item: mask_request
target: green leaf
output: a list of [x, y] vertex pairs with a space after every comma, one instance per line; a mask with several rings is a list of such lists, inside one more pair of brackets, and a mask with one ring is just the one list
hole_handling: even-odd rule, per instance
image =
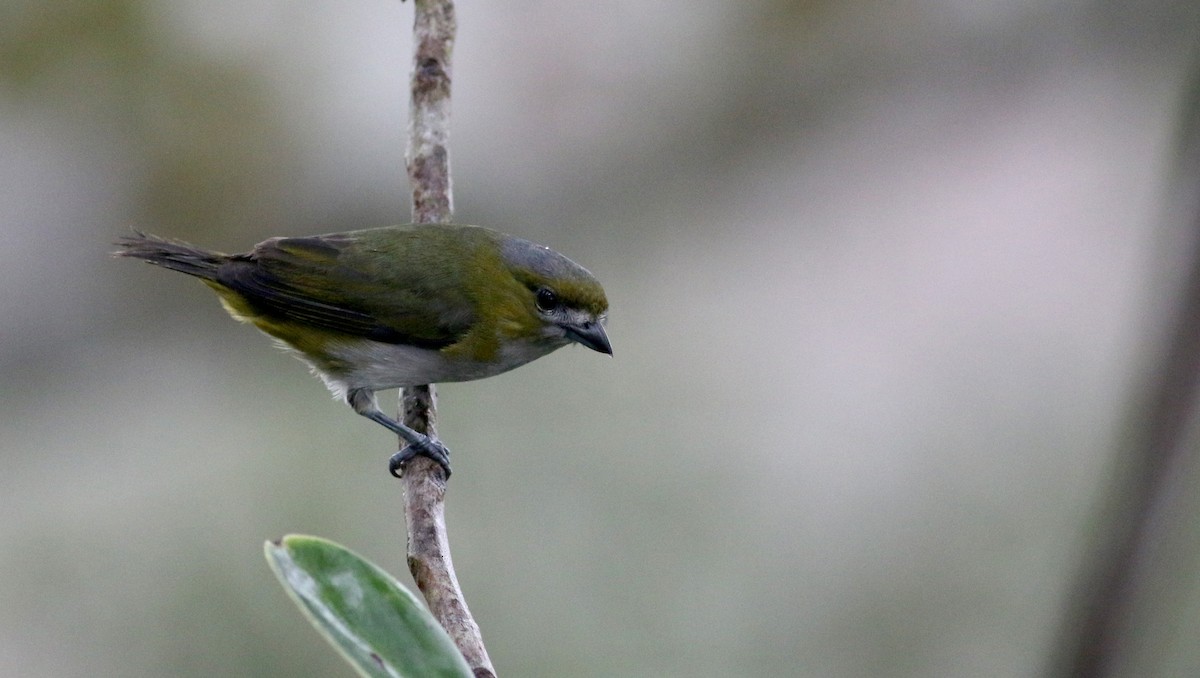
[[472, 678], [472, 672], [453, 642], [419, 600], [386, 572], [340, 545], [320, 538], [300, 535], [287, 535], [277, 543], [268, 542], [265, 546], [267, 560], [285, 589], [317, 629], [363, 676], [397, 678], [439, 677]]

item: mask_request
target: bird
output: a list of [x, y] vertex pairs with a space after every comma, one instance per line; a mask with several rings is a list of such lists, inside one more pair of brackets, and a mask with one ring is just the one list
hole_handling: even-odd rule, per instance
[[137, 231], [118, 241], [113, 256], [133, 258], [196, 277], [213, 289], [227, 312], [236, 320], [252, 325], [304, 361], [338, 399], [345, 401], [354, 411], [397, 434], [407, 444], [389, 459], [389, 472], [398, 478], [414, 456], [429, 457], [450, 477], [449, 449], [439, 440], [416, 431], [380, 411], [376, 391], [428, 384], [475, 380], [501, 374], [573, 343], [612, 356], [612, 348], [605, 329], [609, 305], [602, 284], [586, 269], [549, 247], [478, 225], [407, 224], [304, 237], [273, 237], [240, 254], [225, 254]]

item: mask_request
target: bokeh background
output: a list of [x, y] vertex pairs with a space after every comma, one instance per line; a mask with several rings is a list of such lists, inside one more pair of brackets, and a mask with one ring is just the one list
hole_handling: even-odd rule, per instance
[[[1161, 349], [1186, 261], [1186, 239], [1171, 219], [1171, 175], [1200, 33], [1200, 5], [1186, 0], [1005, 2], [1000, 0], [572, 2], [460, 3], [451, 152], [458, 222], [485, 224], [549, 244], [592, 269], [608, 286], [615, 359], [571, 348], [494, 380], [440, 387], [441, 434], [456, 455], [447, 511], [458, 572], [501, 676], [1028, 676], [1045, 668], [1115, 466], [1131, 410]], [[384, 470], [396, 441], [330, 398], [304, 368], [248, 328], [229, 321], [207, 288], [183, 276], [107, 256], [112, 241], [133, 227], [235, 252], [269, 236], [310, 234], [408, 221], [404, 159], [412, 5], [392, 1], [6, 0], [0, 11], [0, 674], [8, 676], [350, 676], [277, 586], [261, 554], [263, 540], [298, 531], [345, 543], [406, 579], [401, 488]], [[1200, 676], [1196, 519], [1183, 512], [1157, 570], [1172, 588], [1141, 607], [1126, 676]]]

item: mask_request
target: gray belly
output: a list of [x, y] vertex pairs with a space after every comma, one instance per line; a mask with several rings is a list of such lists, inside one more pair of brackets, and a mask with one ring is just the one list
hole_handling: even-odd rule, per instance
[[336, 396], [343, 397], [348, 390], [365, 388], [373, 391], [426, 384], [475, 380], [497, 375], [546, 355], [569, 342], [565, 340], [544, 339], [540, 341], [516, 341], [501, 350], [497, 360], [489, 362], [447, 359], [440, 351], [410, 346], [367, 341], [325, 347], [331, 363], [342, 366], [334, 370], [324, 369], [309, 363]]

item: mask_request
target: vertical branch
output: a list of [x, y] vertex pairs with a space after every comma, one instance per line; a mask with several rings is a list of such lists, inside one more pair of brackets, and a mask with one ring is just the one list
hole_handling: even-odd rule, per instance
[[[453, 0], [415, 0], [414, 38], [415, 54], [411, 83], [410, 116], [406, 162], [412, 194], [412, 220], [416, 223], [449, 223], [452, 218], [452, 197], [447, 143], [450, 113], [451, 59], [456, 28]], [[446, 481], [440, 466], [425, 457], [416, 457], [407, 465], [404, 475], [409, 568], [431, 611], [459, 648], [476, 676], [496, 676], [477, 625], [469, 611], [454, 572], [445, 524], [444, 503]], [[415, 430], [435, 436], [436, 394], [431, 384], [402, 390], [402, 416], [404, 423]]]
[[1131, 413], [1126, 448], [1121, 450], [1098, 535], [1072, 591], [1068, 615], [1062, 620], [1047, 673], [1048, 677], [1097, 678], [1119, 675], [1132, 655], [1138, 631], [1131, 623], [1139, 606], [1145, 604], [1150, 596], [1155, 552], [1159, 550], [1179, 513], [1180, 481], [1197, 458], [1189, 439], [1190, 429], [1200, 409], [1200, 236], [1200, 105], [1200, 62], [1193, 66], [1189, 95], [1185, 102], [1168, 212], [1164, 217], [1173, 248], [1187, 251], [1186, 268], [1170, 330], [1145, 394]]
[[411, 88], [407, 167], [412, 193], [412, 218], [414, 223], [450, 223], [453, 209], [448, 150], [451, 78], [451, 60], [456, 29], [453, 0], [416, 0], [414, 27], [415, 56], [411, 82]]

